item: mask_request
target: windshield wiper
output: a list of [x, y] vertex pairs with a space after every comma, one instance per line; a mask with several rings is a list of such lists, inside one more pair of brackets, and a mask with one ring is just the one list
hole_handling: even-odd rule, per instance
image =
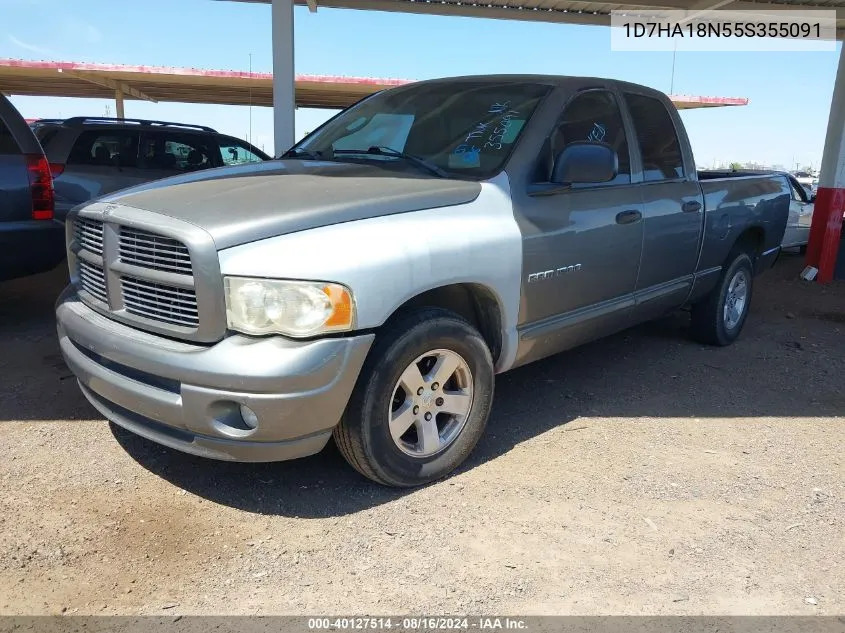
[[292, 148], [281, 155], [279, 158], [302, 158], [310, 160], [323, 160], [322, 152], [317, 152], [301, 148]]
[[366, 150], [362, 149], [336, 149], [332, 151], [334, 155], [344, 154], [373, 155], [393, 156], [407, 161], [430, 172], [442, 178], [447, 178], [449, 175], [442, 168], [423, 158], [388, 147], [380, 146], [373, 146]]

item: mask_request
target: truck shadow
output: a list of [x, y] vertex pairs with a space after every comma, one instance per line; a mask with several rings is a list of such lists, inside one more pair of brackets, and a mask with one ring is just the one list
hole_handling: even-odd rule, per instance
[[[440, 486], [511, 451], [514, 447], [561, 427], [564, 438], [596, 423], [634, 425], [638, 418], [696, 418], [706, 425], [711, 418], [842, 416], [845, 400], [838, 377], [845, 373], [845, 348], [842, 344], [845, 285], [822, 288], [797, 282], [802, 260], [787, 257], [760, 279], [743, 337], [730, 348], [703, 347], [688, 340], [686, 314], [680, 313], [504, 374], [497, 379], [494, 409], [484, 436], [466, 463]], [[255, 513], [305, 517], [342, 516], [391, 502], [419, 491], [388, 489], [369, 482], [349, 467], [331, 443], [319, 455], [290, 462], [263, 464], [236, 464], [202, 459], [176, 452], [112, 426], [117, 443], [143, 468], [178, 487], [213, 502]], [[84, 399], [57, 351], [53, 305], [68, 276], [62, 267], [46, 275], [5, 284], [0, 291], [0, 332], [3, 338], [0, 359], [0, 421], [103, 419]]]
[[[845, 350], [841, 345], [841, 332], [836, 323], [783, 317], [776, 299], [761, 291], [755, 302], [753, 314], [740, 341], [727, 348], [704, 347], [688, 340], [688, 315], [680, 313], [504, 374], [497, 379], [494, 409], [484, 435], [465, 465], [438, 486], [505, 454], [518, 445], [557, 428], [574, 433], [602, 420], [602, 424], [636, 424], [638, 418], [694, 418], [707, 425], [710, 418], [840, 416], [845, 409], [845, 396], [831, 379], [845, 368]], [[390, 489], [373, 484], [350, 469], [331, 442], [319, 455], [294, 461], [271, 464], [230, 464], [190, 457], [158, 446], [113, 426], [114, 435], [129, 455], [145, 468], [189, 492], [217, 503], [256, 513], [306, 517], [341, 516], [391, 502], [419, 491]], [[830, 346], [812, 342], [811, 327], [822, 342], [829, 335]]]

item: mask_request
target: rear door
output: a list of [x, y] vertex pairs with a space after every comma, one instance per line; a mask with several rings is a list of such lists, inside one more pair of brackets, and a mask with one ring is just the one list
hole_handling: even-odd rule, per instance
[[685, 301], [691, 289], [699, 255], [704, 210], [703, 197], [697, 178], [692, 155], [684, 152], [689, 146], [682, 123], [674, 109], [670, 110], [664, 102], [652, 96], [625, 91], [624, 98], [635, 132], [635, 138], [632, 144], [642, 169], [641, 191], [644, 217], [644, 237], [642, 255], [636, 287], [636, 295], [638, 318], [649, 318], [678, 307]]

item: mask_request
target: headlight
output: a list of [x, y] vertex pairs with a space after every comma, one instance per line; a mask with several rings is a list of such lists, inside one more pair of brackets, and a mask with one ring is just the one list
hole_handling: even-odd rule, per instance
[[289, 281], [239, 277], [224, 278], [228, 328], [245, 333], [258, 335], [275, 333], [297, 337], [305, 337], [328, 332], [351, 330], [354, 326], [354, 304], [351, 293], [346, 287], [333, 283]]

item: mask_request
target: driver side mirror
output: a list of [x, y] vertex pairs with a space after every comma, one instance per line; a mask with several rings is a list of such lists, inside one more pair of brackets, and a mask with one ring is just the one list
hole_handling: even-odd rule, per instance
[[552, 183], [559, 184], [603, 183], [613, 180], [618, 173], [618, 154], [607, 145], [587, 142], [575, 142], [569, 144], [556, 156], [552, 172]]

